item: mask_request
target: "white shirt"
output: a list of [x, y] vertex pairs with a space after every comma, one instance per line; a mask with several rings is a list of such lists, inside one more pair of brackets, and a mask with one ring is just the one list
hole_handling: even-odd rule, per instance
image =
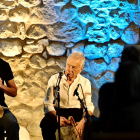
[[[60, 108], [83, 108], [77, 96], [73, 96], [75, 90], [78, 84], [81, 84], [78, 89], [79, 97], [84, 101], [83, 95], [84, 94], [87, 107], [87, 110], [92, 112], [93, 114], [94, 107], [92, 102], [91, 101], [91, 86], [90, 81], [79, 74], [78, 74], [76, 79], [74, 81], [69, 87], [69, 85], [67, 81], [67, 76], [66, 78], [65, 74], [64, 74], [61, 79], [59, 87], [60, 87]], [[55, 104], [53, 104], [53, 102], [56, 91], [55, 89], [58, 77], [59, 74], [52, 75], [48, 82], [47, 90], [47, 94], [45, 99], [44, 102], [44, 108], [45, 114], [49, 112], [50, 111], [55, 111], [54, 105], [56, 108], [58, 104], [56, 100]], [[83, 88], [83, 94], [82, 95], [82, 90]], [[82, 88], [81, 87], [82, 85]]]

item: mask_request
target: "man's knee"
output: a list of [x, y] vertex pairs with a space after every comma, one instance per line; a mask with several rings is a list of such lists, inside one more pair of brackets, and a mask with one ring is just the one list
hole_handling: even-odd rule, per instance
[[15, 130], [19, 130], [19, 125], [17, 121], [15, 120], [10, 120], [8, 123], [8, 128], [6, 129], [12, 129], [14, 131]]
[[47, 113], [42, 120], [40, 124], [41, 129], [42, 128], [46, 128], [45, 129], [49, 128], [52, 129], [50, 128], [54, 129], [53, 128], [56, 129], [57, 129], [57, 122], [56, 117], [52, 116], [51, 115]]

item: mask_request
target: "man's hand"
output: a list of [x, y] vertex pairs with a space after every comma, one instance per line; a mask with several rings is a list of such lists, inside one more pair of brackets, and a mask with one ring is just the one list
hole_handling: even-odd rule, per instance
[[[80, 121], [80, 123], [79, 121], [76, 127], [75, 131], [74, 131], [76, 136], [79, 134], [81, 136], [82, 136], [85, 124], [84, 123], [84, 119], [83, 117]], [[78, 134], [77, 133], [78, 130]]]
[[[70, 121], [68, 120], [64, 117], [60, 116], [60, 126], [69, 126], [70, 125]], [[58, 115], [57, 117], [57, 123], [58, 121]]]
[[0, 77], [0, 89], [1, 87], [3, 83], [2, 84], [2, 79]]

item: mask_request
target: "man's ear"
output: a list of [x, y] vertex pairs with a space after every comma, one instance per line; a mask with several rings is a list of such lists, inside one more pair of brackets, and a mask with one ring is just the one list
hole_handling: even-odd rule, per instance
[[81, 73], [84, 68], [84, 66], [81, 67]]

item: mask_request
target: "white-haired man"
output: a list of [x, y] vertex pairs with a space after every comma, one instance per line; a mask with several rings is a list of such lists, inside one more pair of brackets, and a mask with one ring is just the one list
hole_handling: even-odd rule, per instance
[[[84, 62], [85, 58], [82, 52], [75, 52], [71, 54], [70, 54], [67, 60], [66, 64], [66, 68], [60, 82], [60, 126], [66, 126], [70, 124], [70, 121], [68, 120], [68, 116], [73, 116], [76, 122], [79, 122], [76, 127], [76, 130], [77, 128], [79, 134], [82, 135], [84, 128], [85, 125], [85, 121], [83, 116], [84, 112], [83, 111], [83, 107], [79, 101], [77, 96], [74, 96], [74, 92], [77, 87], [78, 83], [82, 86], [79, 86], [78, 90], [79, 96], [83, 101], [84, 99], [83, 94], [84, 94], [88, 112], [90, 116], [91, 115], [93, 114], [94, 107], [92, 102], [91, 101], [91, 85], [89, 80], [80, 75], [80, 74], [84, 67]], [[48, 82], [47, 93], [46, 97], [44, 101], [45, 112], [45, 116], [41, 122], [42, 133], [44, 140], [54, 139], [55, 140], [55, 132], [57, 128], [58, 117], [57, 114], [57, 104], [53, 105], [53, 102], [55, 94], [56, 81], [57, 81], [59, 74], [52, 75]]]

